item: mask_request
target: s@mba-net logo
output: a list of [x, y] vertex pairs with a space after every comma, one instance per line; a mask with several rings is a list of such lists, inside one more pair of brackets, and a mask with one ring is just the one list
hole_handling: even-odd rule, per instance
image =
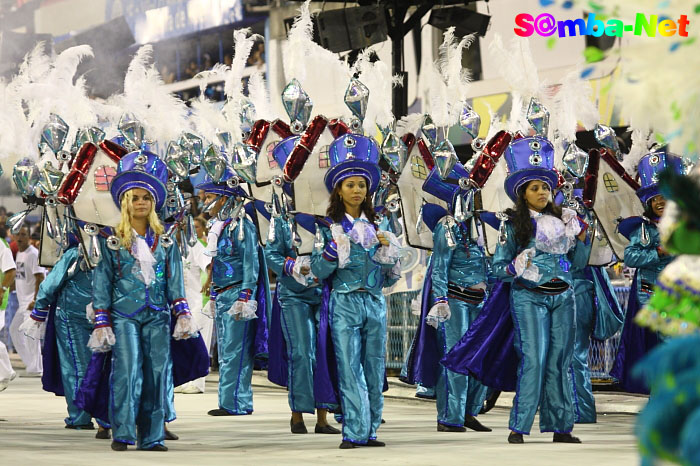
[[655, 37], [657, 32], [664, 37], [670, 37], [676, 35], [687, 38], [689, 22], [686, 15], [682, 15], [675, 21], [666, 17], [660, 19], [658, 15], [645, 15], [641, 13], [637, 13], [633, 24], [626, 24], [620, 19], [609, 19], [605, 21], [598, 19], [594, 13], [590, 13], [585, 20], [581, 18], [558, 21], [550, 13], [544, 13], [535, 17], [527, 13], [520, 13], [515, 18], [515, 34], [521, 37], [529, 37], [534, 33], [546, 37], [557, 33], [559, 37], [569, 37], [579, 35], [588, 35], [598, 37], [604, 35], [622, 37], [624, 32], [631, 33], [637, 36], [644, 34], [650, 37]]

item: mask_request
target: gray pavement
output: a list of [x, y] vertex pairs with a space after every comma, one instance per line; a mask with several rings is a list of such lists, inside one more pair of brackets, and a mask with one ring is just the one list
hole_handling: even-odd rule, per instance
[[[255, 412], [252, 416], [230, 417], [209, 417], [205, 411], [217, 407], [217, 375], [207, 377], [207, 393], [196, 395], [176, 394], [178, 419], [168, 427], [180, 436], [180, 440], [167, 442], [170, 451], [166, 453], [136, 451], [130, 448], [127, 452], [111, 452], [110, 441], [94, 439], [94, 431], [72, 431], [64, 428], [65, 400], [42, 391], [38, 378], [17, 378], [0, 396], [0, 465], [93, 465], [117, 461], [121, 464], [217, 465], [222, 464], [359, 464], [446, 465], [457, 464], [516, 465], [633, 465], [639, 462], [633, 433], [635, 416], [622, 413], [635, 412], [645, 403], [643, 398], [606, 393], [596, 395], [608, 414], [601, 414], [598, 424], [577, 426], [574, 433], [584, 441], [582, 445], [551, 444], [551, 434], [537, 433], [537, 421], [525, 445], [509, 445], [506, 441], [510, 398], [504, 395], [495, 409], [479, 419], [495, 430], [490, 433], [437, 433], [434, 402], [415, 399], [412, 388], [392, 379], [386, 396], [384, 416], [387, 422], [379, 431], [379, 439], [387, 443], [387, 448], [364, 448], [339, 451], [340, 435], [294, 435], [289, 432], [289, 415], [285, 390], [268, 383], [263, 372], [254, 375]], [[307, 427], [313, 432], [313, 416], [305, 415]]]

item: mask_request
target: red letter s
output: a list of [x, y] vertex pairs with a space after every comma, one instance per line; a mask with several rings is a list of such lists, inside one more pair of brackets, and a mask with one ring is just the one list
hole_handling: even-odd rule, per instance
[[515, 18], [515, 24], [521, 28], [514, 28], [515, 34], [521, 37], [527, 37], [531, 36], [534, 31], [534, 19], [532, 15], [525, 13], [519, 13]]

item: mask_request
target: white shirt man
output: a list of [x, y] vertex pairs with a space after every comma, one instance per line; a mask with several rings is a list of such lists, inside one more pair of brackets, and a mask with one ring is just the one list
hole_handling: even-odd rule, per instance
[[[7, 245], [4, 239], [0, 239], [0, 269], [3, 273], [0, 294], [0, 303], [2, 303], [7, 294], [9, 295], [9, 287], [14, 280], [15, 274], [15, 263], [10, 249]], [[16, 373], [12, 369], [11, 363], [7, 349], [4, 343], [0, 341], [0, 391], [5, 390], [10, 381], [16, 377]], [[0, 311], [0, 329], [4, 328], [5, 320], [5, 311], [4, 307]]]
[[16, 266], [15, 287], [19, 305], [10, 327], [10, 333], [14, 346], [26, 366], [26, 375], [30, 377], [40, 376], [43, 371], [40, 340], [31, 338], [18, 329], [27, 316], [31, 313], [39, 286], [45, 276], [45, 269], [39, 266], [38, 250], [33, 246], [29, 244], [29, 232], [27, 227], [22, 227], [16, 238], [18, 246], [18, 252], [16, 258]]

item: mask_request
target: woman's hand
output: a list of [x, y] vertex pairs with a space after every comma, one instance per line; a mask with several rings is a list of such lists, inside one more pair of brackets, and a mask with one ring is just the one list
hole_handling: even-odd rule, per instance
[[581, 242], [585, 242], [586, 240], [586, 230], [582, 230], [577, 237]]
[[381, 231], [377, 233], [377, 238], [382, 246], [389, 246], [389, 241]]

